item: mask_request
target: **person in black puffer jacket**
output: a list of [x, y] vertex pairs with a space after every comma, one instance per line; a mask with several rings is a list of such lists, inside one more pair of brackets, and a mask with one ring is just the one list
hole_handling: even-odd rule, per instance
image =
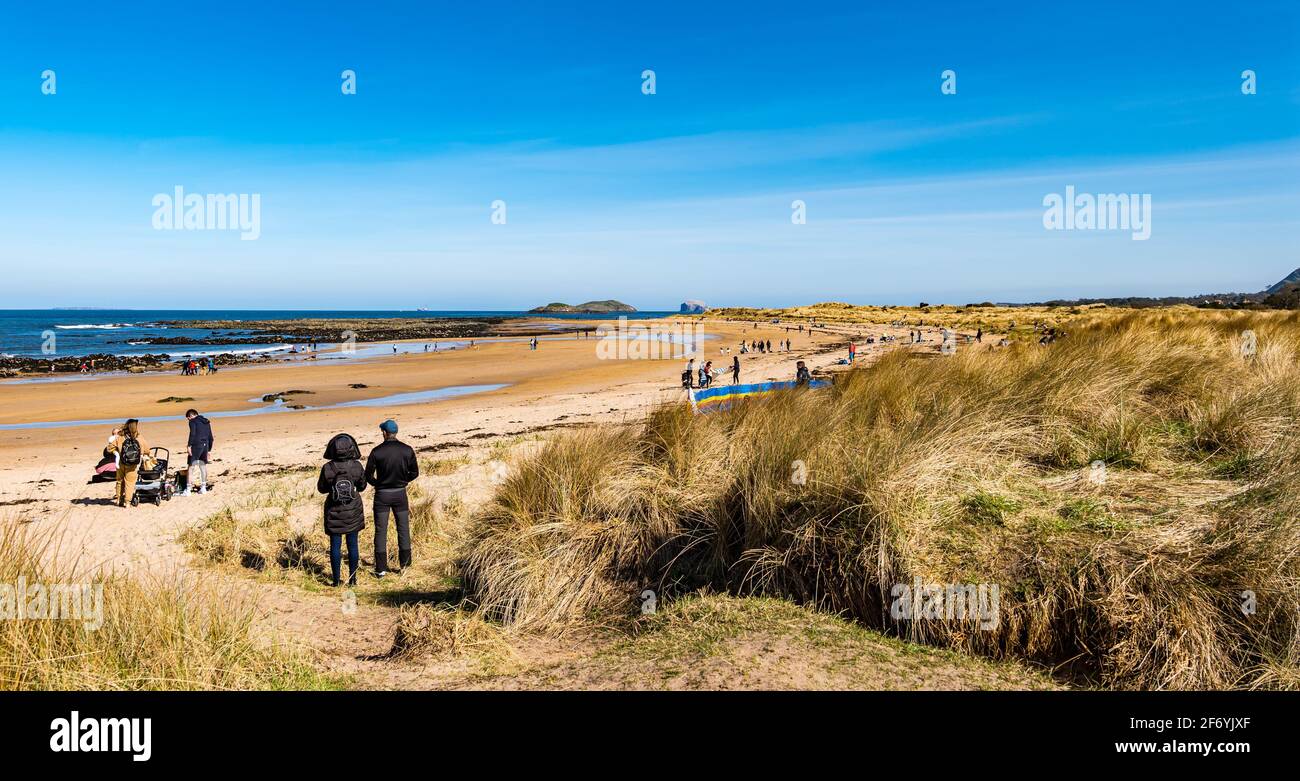
[[356, 573], [359, 563], [358, 533], [365, 526], [364, 505], [359, 495], [366, 487], [365, 470], [360, 460], [360, 450], [354, 438], [347, 434], [340, 434], [331, 439], [323, 456], [329, 461], [322, 467], [318, 480], [318, 492], [326, 495], [324, 506], [324, 530], [331, 538], [331, 554], [332, 586], [340, 585], [341, 553], [342, 542], [346, 538], [350, 573], [348, 585], [356, 585]]

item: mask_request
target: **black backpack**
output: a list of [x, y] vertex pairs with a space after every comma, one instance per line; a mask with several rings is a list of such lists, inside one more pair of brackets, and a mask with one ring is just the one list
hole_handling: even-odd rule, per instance
[[338, 477], [335, 481], [332, 488], [331, 495], [334, 502], [341, 505], [348, 505], [357, 500], [357, 495], [353, 481], [347, 477]]
[[127, 466], [136, 466], [141, 463], [142, 457], [140, 446], [138, 441], [132, 437], [126, 435], [120, 449], [120, 464]]

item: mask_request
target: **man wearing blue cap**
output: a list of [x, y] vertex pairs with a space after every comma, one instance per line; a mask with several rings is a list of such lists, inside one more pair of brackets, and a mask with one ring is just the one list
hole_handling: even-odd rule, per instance
[[389, 513], [393, 514], [398, 535], [399, 569], [411, 565], [411, 549], [409, 519], [409, 507], [406, 486], [420, 474], [414, 449], [397, 439], [398, 426], [391, 418], [379, 425], [385, 441], [373, 449], [368, 458], [365, 472], [367, 483], [375, 488], [373, 502], [375, 555], [375, 575], [382, 579], [387, 573], [387, 529]]

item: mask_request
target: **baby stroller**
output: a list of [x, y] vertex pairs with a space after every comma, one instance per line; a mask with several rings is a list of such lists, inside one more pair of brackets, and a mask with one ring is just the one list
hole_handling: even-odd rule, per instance
[[150, 452], [154, 460], [153, 466], [147, 469], [142, 467], [138, 470], [135, 493], [130, 502], [134, 506], [138, 505], [140, 501], [151, 501], [156, 505], [161, 505], [162, 500], [169, 500], [172, 495], [172, 487], [168, 478], [168, 466], [170, 455], [169, 450], [159, 447], [153, 447]]

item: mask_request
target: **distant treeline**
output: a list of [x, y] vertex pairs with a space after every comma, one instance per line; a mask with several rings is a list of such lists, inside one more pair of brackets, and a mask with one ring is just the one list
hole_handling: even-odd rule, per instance
[[1143, 308], [1185, 305], [1210, 309], [1300, 309], [1300, 283], [1292, 283], [1275, 292], [1202, 294], [1194, 296], [1091, 298], [1068, 300], [1057, 299], [1034, 304], [1038, 306], [1075, 306], [1098, 303], [1114, 307]]

